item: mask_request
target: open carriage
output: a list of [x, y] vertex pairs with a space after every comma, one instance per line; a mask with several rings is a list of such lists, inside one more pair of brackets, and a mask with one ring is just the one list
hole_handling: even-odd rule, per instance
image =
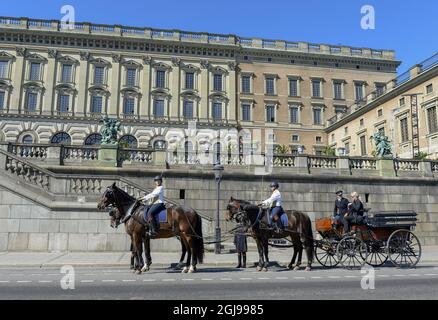
[[331, 218], [325, 218], [316, 220], [316, 230], [323, 239], [315, 241], [315, 254], [316, 258], [321, 265], [325, 267], [330, 268], [340, 265], [348, 269], [361, 267], [366, 264], [376, 267], [381, 266], [389, 260], [394, 266], [399, 267], [412, 268], [419, 262], [421, 255], [421, 245], [418, 239], [413, 232], [415, 228], [417, 219], [417, 214], [412, 211], [394, 211], [390, 212], [379, 212], [368, 216], [366, 220], [366, 224], [360, 225], [353, 225], [352, 230], [349, 234], [343, 235], [342, 227], [333, 227]]

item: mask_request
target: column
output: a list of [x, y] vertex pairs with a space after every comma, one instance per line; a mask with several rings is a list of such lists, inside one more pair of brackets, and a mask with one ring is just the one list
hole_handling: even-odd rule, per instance
[[46, 85], [45, 88], [44, 99], [45, 103], [42, 106], [42, 115], [52, 115], [52, 113], [56, 108], [56, 101], [54, 101], [54, 94], [55, 96], [54, 88], [56, 84], [57, 68], [56, 57], [57, 59], [58, 51], [56, 50], [49, 50], [48, 61], [45, 66], [46, 70], [45, 71], [47, 81], [45, 81]]
[[237, 85], [236, 80], [236, 75], [237, 65], [233, 62], [229, 62], [228, 66], [230, 71], [229, 74], [229, 87], [228, 94], [229, 96], [228, 113], [227, 117], [228, 123], [233, 124], [237, 124], [236, 95], [237, 90], [236, 85]]
[[111, 82], [109, 85], [111, 95], [110, 98], [110, 103], [108, 112], [108, 116], [117, 118], [119, 113], [120, 97], [120, 73], [121, 65], [120, 63], [122, 58], [121, 55], [113, 55], [112, 74], [111, 78]]
[[140, 119], [149, 119], [150, 112], [149, 112], [151, 104], [150, 90], [151, 78], [151, 61], [152, 61], [150, 56], [144, 56], [143, 61], [144, 67], [142, 71], [141, 86], [142, 99], [139, 113]]
[[173, 69], [169, 72], [171, 86], [170, 91], [172, 98], [170, 105], [170, 111], [169, 115], [170, 121], [178, 121], [179, 117], [180, 103], [180, 83], [181, 73], [180, 69], [181, 61], [179, 58], [172, 58]]
[[209, 98], [209, 65], [208, 61], [201, 61], [201, 72], [200, 76], [201, 78], [199, 83], [201, 100], [200, 102], [199, 119], [199, 120], [203, 122], [207, 122], [208, 120]]
[[13, 87], [10, 100], [10, 113], [18, 113], [18, 111], [21, 107], [21, 102], [22, 86], [26, 70], [25, 58], [26, 50], [25, 48], [17, 48], [17, 56], [15, 61], [13, 70], [11, 76], [12, 85]]
[[75, 116], [84, 116], [87, 112], [88, 94], [87, 90], [88, 86], [89, 72], [89, 64], [88, 62], [91, 55], [87, 52], [83, 52], [80, 56], [80, 60], [78, 68], [79, 68], [78, 94], [76, 108], [77, 109], [73, 110]]

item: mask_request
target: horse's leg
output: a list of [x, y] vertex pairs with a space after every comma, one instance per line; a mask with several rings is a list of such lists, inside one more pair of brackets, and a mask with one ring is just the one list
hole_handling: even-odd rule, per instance
[[300, 239], [295, 240], [297, 241], [298, 255], [298, 260], [296, 265], [294, 269], [296, 271], [297, 271], [301, 268], [300, 267], [302, 261], [303, 245]]
[[189, 247], [189, 251], [191, 255], [191, 264], [189, 268], [189, 273], [192, 273], [196, 271], [197, 260], [196, 251], [195, 253], [194, 239], [191, 237], [189, 237], [188, 240]]
[[269, 249], [268, 238], [264, 238], [263, 241], [263, 251], [265, 259], [262, 270], [263, 271], [265, 272], [268, 271], [269, 263], [269, 259], [268, 255], [269, 253]]
[[311, 271], [312, 267], [313, 259], [313, 249], [314, 251], [313, 244], [313, 240], [312, 242], [308, 241], [306, 241], [305, 246], [306, 253], [307, 259], [307, 266], [305, 270], [307, 271]]
[[182, 273], [186, 273], [190, 270], [189, 269], [191, 258], [191, 249], [188, 242], [186, 237], [184, 236], [186, 235], [182, 235], [181, 238], [184, 243], [184, 244], [186, 248], [187, 255], [187, 259], [184, 267], [182, 271]]
[[132, 241], [132, 237], [131, 239], [130, 250], [131, 254], [130, 259], [130, 269], [133, 270], [135, 269], [135, 254]]
[[263, 251], [263, 247], [260, 238], [256, 238], [256, 242], [259, 255], [259, 262], [257, 267], [257, 271], [261, 271], [264, 265]]
[[137, 274], [141, 274], [141, 269], [143, 266], [142, 247], [143, 243], [142, 242], [141, 235], [140, 237], [135, 233], [134, 232], [133, 238], [133, 242], [136, 254], [137, 262]]
[[178, 270], [183, 268], [184, 266], [184, 259], [187, 252], [187, 249], [183, 242], [181, 238], [180, 239], [181, 243], [181, 247], [182, 251], [181, 257], [178, 264], [176, 268]]
[[293, 269], [294, 267], [295, 262], [297, 257], [298, 251], [299, 248], [297, 247], [296, 242], [293, 237], [294, 236], [291, 236], [291, 240], [293, 245], [293, 255], [290, 263], [288, 267], [289, 269]]
[[151, 253], [150, 246], [150, 237], [148, 236], [146, 236], [143, 241], [144, 245], [145, 254], [146, 262], [144, 265], [142, 269], [142, 272], [148, 272], [152, 263]]

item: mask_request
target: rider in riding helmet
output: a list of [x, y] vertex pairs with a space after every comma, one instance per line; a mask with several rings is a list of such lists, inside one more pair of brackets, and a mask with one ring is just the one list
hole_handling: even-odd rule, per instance
[[259, 206], [268, 206], [269, 208], [268, 220], [270, 225], [272, 225], [272, 221], [274, 221], [274, 225], [277, 229], [278, 232], [280, 228], [281, 229], [285, 229], [281, 222], [281, 216], [284, 212], [282, 205], [282, 199], [281, 194], [279, 190], [279, 183], [275, 181], [270, 184], [270, 186], [272, 193], [271, 197], [259, 204]]
[[148, 222], [148, 215], [149, 213], [152, 219], [151, 224], [151, 229], [149, 235], [152, 236], [156, 236], [159, 229], [159, 220], [158, 216], [161, 211], [165, 210], [164, 199], [164, 188], [162, 185], [163, 180], [161, 176], [157, 176], [154, 178], [155, 188], [153, 191], [142, 198], [143, 201], [147, 201], [153, 199], [153, 202], [151, 206], [145, 210], [144, 215], [144, 220]]

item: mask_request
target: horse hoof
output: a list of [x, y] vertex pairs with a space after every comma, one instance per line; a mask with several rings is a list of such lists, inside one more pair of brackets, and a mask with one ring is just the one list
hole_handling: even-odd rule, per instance
[[262, 269], [262, 272], [267, 272], [268, 270], [266, 267]]
[[263, 269], [259, 266], [257, 268], [258, 273], [259, 272]]
[[195, 273], [196, 272], [196, 268], [192, 266], [191, 266], [188, 272], [189, 273]]
[[306, 267], [305, 271], [311, 271], [311, 267]]
[[184, 267], [181, 273], [188, 273], [189, 269], [186, 267]]
[[295, 266], [293, 270], [295, 271], [299, 271], [300, 269], [299, 265], [298, 267], [297, 265], [296, 268]]
[[150, 267], [148, 266], [144, 266], [141, 270], [141, 272], [146, 272], [150, 271]]
[[137, 275], [141, 275], [142, 273], [142, 271], [141, 270], [137, 270], [136, 273]]
[[289, 264], [287, 268], [290, 270], [291, 270], [295, 267], [291, 264]]

